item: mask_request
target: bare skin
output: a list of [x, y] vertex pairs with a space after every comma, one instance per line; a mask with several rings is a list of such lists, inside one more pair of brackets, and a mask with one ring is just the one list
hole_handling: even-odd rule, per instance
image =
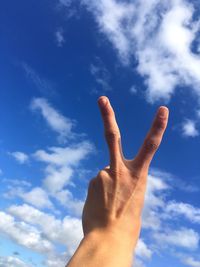
[[84, 207], [82, 217], [82, 221], [84, 237], [75, 253], [67, 265], [67, 267], [130, 267], [132, 263], [134, 251], [140, 234], [141, 226], [141, 217], [145, 194], [149, 167], [151, 161], [161, 142], [165, 130], [167, 126], [169, 112], [167, 107], [161, 106], [158, 110], [151, 127], [138, 153], [134, 159], [128, 160], [124, 158], [121, 143], [120, 131], [116, 121], [114, 112], [108, 98], [102, 95], [98, 101], [104, 125], [105, 133], [105, 137], [108, 145], [110, 156], [110, 164], [98, 173], [96, 177], [91, 180], [89, 185], [87, 198]]

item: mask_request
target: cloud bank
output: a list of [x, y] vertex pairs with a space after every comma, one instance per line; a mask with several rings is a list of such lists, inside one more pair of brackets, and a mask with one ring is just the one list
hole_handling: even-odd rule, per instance
[[181, 86], [190, 87], [200, 97], [200, 71], [199, 26], [199, 18], [194, 16], [195, 12], [194, 4], [186, 0], [151, 0], [147, 1], [143, 0], [137, 0], [133, 2], [127, 1], [105, 0], [96, 1], [94, 0], [82, 0], [82, 4], [93, 14], [98, 24], [100, 30], [107, 38], [116, 50], [122, 63], [125, 64], [130, 64], [133, 57], [137, 60], [137, 70], [140, 75], [144, 77], [147, 88], [146, 93], [146, 99], [152, 103], [158, 100], [162, 100], [169, 101], [175, 90]]

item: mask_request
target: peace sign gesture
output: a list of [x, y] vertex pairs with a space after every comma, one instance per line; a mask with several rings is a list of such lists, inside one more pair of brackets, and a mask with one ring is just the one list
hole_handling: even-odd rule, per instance
[[167, 125], [169, 112], [167, 108], [162, 105], [158, 110], [151, 127], [138, 153], [134, 159], [128, 160], [124, 158], [121, 143], [120, 131], [116, 121], [114, 112], [108, 98], [104, 96], [101, 96], [98, 101], [104, 125], [105, 133], [105, 137], [108, 145], [110, 157], [110, 165], [99, 172], [97, 176], [90, 181], [86, 202], [84, 207], [82, 219], [84, 235], [86, 236], [92, 233], [102, 232], [106, 234], [113, 233], [120, 238], [127, 241], [125, 242], [133, 249], [135, 246], [140, 232], [141, 222], [141, 214], [143, 206], [149, 166], [152, 159], [161, 142], [165, 130]]

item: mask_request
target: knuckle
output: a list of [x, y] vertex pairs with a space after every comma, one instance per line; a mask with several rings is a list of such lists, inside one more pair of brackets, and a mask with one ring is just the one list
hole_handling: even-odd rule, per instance
[[97, 176], [100, 178], [103, 178], [105, 175], [105, 170], [101, 170], [99, 171]]
[[108, 117], [112, 117], [115, 116], [114, 110], [110, 107], [108, 107], [107, 111], [107, 115]]
[[89, 181], [89, 188], [92, 188], [93, 187], [96, 180], [97, 179], [93, 178]]
[[96, 181], [102, 181], [108, 177], [108, 170], [105, 170], [103, 169], [99, 171], [96, 177]]
[[110, 172], [111, 176], [116, 177], [120, 177], [124, 176], [124, 171], [121, 169], [114, 169], [110, 170]]
[[155, 121], [154, 128], [156, 131], [161, 131], [165, 130], [166, 124], [166, 119], [161, 118], [163, 119], [159, 118]]
[[146, 151], [149, 153], [154, 153], [156, 150], [157, 152], [157, 150], [159, 146], [159, 142], [157, 142], [153, 139], [151, 138], [147, 138], [144, 143], [145, 152]]
[[111, 141], [115, 141], [119, 138], [119, 134], [118, 131], [114, 130], [108, 130], [106, 131], [105, 132], [105, 136], [108, 141], [113, 142]]
[[103, 115], [109, 119], [111, 118], [109, 117], [113, 117], [115, 114], [113, 110], [108, 106], [106, 106], [106, 107], [103, 111]]
[[116, 178], [116, 179], [121, 177], [125, 177], [129, 175], [127, 168], [122, 164], [120, 164], [114, 168], [110, 169], [109, 172], [111, 177]]

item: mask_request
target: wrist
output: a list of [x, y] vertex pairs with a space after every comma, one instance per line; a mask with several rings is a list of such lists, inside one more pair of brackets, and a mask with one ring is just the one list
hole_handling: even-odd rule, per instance
[[100, 227], [90, 228], [90, 230], [84, 232], [84, 240], [99, 240], [99, 242], [102, 242], [109, 245], [109, 243], [116, 244], [132, 251], [135, 249], [140, 233], [141, 227], [141, 217], [136, 218], [138, 219], [135, 218], [134, 223], [133, 222], [131, 226], [129, 222], [123, 222], [123, 223], [119, 221], [112, 224], [112, 223], [104, 227]]
[[97, 229], [93, 230], [85, 235], [82, 241], [82, 242], [87, 243], [94, 247], [97, 246], [95, 245], [101, 246], [102, 249], [106, 248], [110, 248], [111, 245], [114, 250], [116, 247], [122, 251], [126, 251], [128, 254], [128, 252], [132, 255], [134, 251], [139, 237], [140, 231], [140, 227], [136, 230], [129, 232], [122, 231], [113, 227], [108, 227], [105, 229]]
[[[139, 231], [125, 231], [118, 227], [109, 226], [105, 228], [96, 228], [87, 232], [81, 241], [79, 247], [70, 261], [67, 266], [70, 267], [75, 267], [80, 266], [80, 261], [82, 264], [82, 266], [93, 267], [93, 266], [100, 267], [111, 267], [115, 266], [124, 267], [131, 267], [133, 259], [134, 251], [137, 241], [139, 235]], [[138, 224], [134, 223], [134, 227]]]
[[[134, 249], [135, 248], [130, 240], [126, 238], [121, 234], [120, 233], [116, 233], [113, 231], [95, 230], [95, 231], [88, 233], [82, 240], [80, 246], [87, 248], [88, 253], [88, 257], [92, 256], [98, 258], [99, 265], [95, 265], [98, 267], [105, 266], [123, 266], [130, 267], [133, 261]], [[115, 257], [112, 256], [115, 255]]]

